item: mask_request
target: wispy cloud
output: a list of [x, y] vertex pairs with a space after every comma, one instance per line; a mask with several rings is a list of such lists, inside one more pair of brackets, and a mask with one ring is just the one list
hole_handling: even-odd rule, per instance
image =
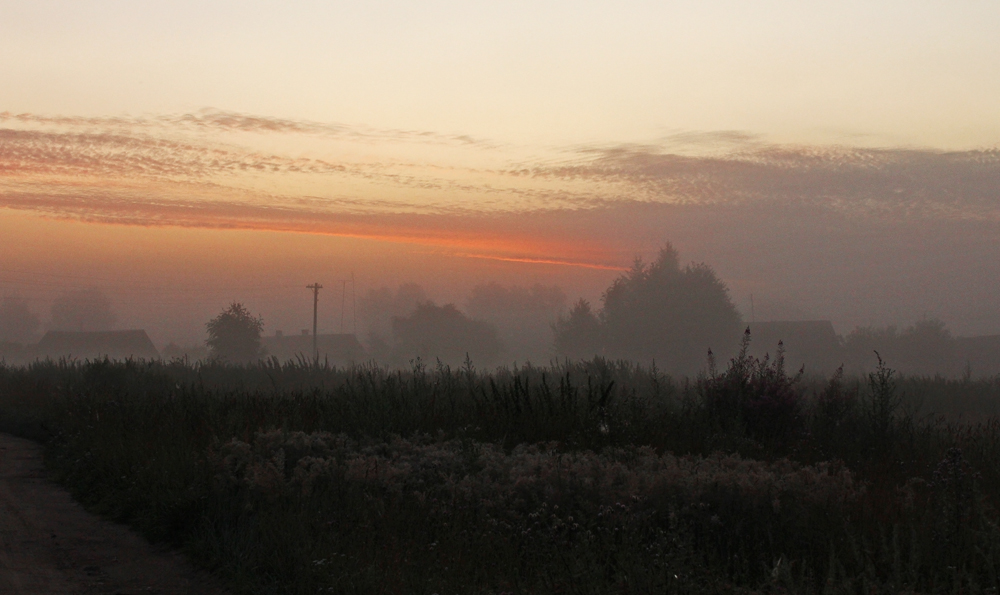
[[583, 148], [578, 152], [585, 157], [576, 162], [537, 167], [521, 174], [544, 179], [591, 180], [598, 182], [615, 182], [633, 188], [637, 199], [686, 204], [806, 204], [862, 214], [877, 213], [916, 216], [944, 216], [964, 218], [997, 218], [1000, 214], [1000, 149], [954, 152], [912, 149], [866, 149], [843, 147], [811, 147], [763, 145], [756, 143], [738, 144], [738, 149], [721, 156], [695, 156], [664, 152], [661, 146], [620, 146]]
[[141, 201], [135, 198], [136, 188], [126, 185], [109, 184], [100, 189], [65, 187], [35, 191], [0, 191], [0, 208], [38, 212], [48, 216], [107, 224], [272, 231], [332, 235], [402, 243], [432, 249], [455, 256], [506, 261], [616, 270], [622, 257], [606, 239], [581, 237], [577, 234], [553, 231], [553, 224], [558, 224], [558, 215], [554, 220], [509, 213], [355, 213], [329, 209], [325, 203], [311, 205], [306, 202], [292, 206], [270, 203], [259, 196], [229, 196], [224, 200], [207, 197], [178, 197], [146, 187], [147, 194]]
[[[38, 128], [0, 128], [0, 183], [48, 176], [46, 182], [59, 185], [72, 178], [76, 184], [89, 179], [97, 188], [110, 181], [125, 179], [212, 185], [209, 190], [216, 193], [219, 186], [270, 189], [271, 199], [304, 200], [303, 187], [323, 188], [328, 194], [322, 199], [312, 195], [311, 202], [325, 200], [330, 208], [346, 207], [375, 210], [391, 209], [427, 212], [501, 211], [559, 207], [599, 202], [601, 197], [588, 190], [565, 188], [563, 182], [549, 187], [525, 183], [497, 168], [474, 168], [460, 165], [401, 159], [397, 155], [373, 156], [370, 150], [356, 151], [352, 158], [334, 159], [288, 155], [232, 143], [223, 143], [177, 133], [155, 135], [144, 129], [83, 130]], [[65, 118], [30, 118], [22, 115], [21, 120], [61, 123]], [[95, 119], [84, 118], [82, 123], [95, 123]], [[377, 198], [391, 193], [391, 200]]]
[[119, 133], [54, 132], [31, 130], [0, 129], [0, 165], [5, 176], [41, 174], [62, 174], [76, 176], [120, 177], [125, 176], [194, 178], [258, 172], [275, 174], [289, 173], [333, 174], [346, 171], [346, 166], [314, 159], [296, 158], [217, 146], [202, 145], [170, 139]]
[[[807, 207], [847, 215], [1000, 221], [1000, 149], [948, 153], [926, 149], [880, 149], [773, 145], [759, 137], [739, 132], [678, 133], [646, 145], [575, 146], [549, 152], [520, 149], [519, 156], [484, 139], [417, 131], [381, 130], [206, 110], [198, 113], [167, 116], [92, 118], [0, 113], [0, 206], [95, 222], [215, 228], [266, 229], [384, 239], [450, 250], [467, 257], [550, 264], [615, 268], [621, 266], [630, 229], [644, 227], [637, 205], [668, 205], [710, 209]], [[454, 146], [475, 155], [476, 165], [450, 159]], [[624, 231], [608, 234], [600, 222], [613, 221]], [[300, 139], [310, 141], [310, 151], [288, 149]], [[339, 143], [336, 149], [325, 150], [327, 141]]]
[[381, 128], [252, 115], [220, 110], [205, 109], [194, 113], [172, 115], [104, 117], [54, 116], [26, 113], [0, 112], [0, 123], [7, 123], [54, 126], [62, 128], [136, 129], [173, 129], [204, 130], [218, 132], [244, 132], [264, 134], [314, 135], [354, 140], [399, 141], [452, 144], [482, 147], [496, 147], [496, 143], [464, 134], [447, 134], [429, 131]]

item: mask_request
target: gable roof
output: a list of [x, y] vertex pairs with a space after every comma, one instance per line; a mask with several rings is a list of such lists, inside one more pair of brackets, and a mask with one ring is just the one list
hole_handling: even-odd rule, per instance
[[160, 355], [144, 330], [122, 330], [120, 331], [48, 331], [35, 347], [36, 357], [53, 358], [97, 359], [107, 357], [111, 359], [125, 359], [129, 358], [158, 359]]

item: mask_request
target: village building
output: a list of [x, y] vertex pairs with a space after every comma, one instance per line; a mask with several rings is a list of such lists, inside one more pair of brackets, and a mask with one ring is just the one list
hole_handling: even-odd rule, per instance
[[106, 358], [115, 360], [136, 359], [160, 359], [160, 354], [144, 330], [118, 330], [114, 331], [48, 331], [33, 349], [32, 359], [58, 359], [63, 358], [81, 360], [93, 360]]

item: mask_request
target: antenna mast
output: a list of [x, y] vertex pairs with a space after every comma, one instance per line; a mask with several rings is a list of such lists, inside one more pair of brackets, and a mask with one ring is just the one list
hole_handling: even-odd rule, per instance
[[341, 324], [341, 334], [343, 334], [345, 330], [344, 323], [345, 325], [345, 318], [346, 296], [346, 285], [348, 280], [342, 280], [342, 301]]
[[314, 359], [318, 360], [317, 328], [318, 314], [318, 292], [323, 286], [317, 282], [312, 285], [306, 286], [307, 289], [313, 290], [314, 296], [313, 330], [313, 349]]

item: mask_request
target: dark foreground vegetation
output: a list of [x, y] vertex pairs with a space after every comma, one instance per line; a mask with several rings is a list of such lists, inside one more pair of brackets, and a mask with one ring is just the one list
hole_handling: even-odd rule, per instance
[[335, 369], [306, 362], [244, 366], [125, 362], [37, 363], [27, 367], [0, 367], [0, 426], [47, 442], [47, 463], [82, 502], [95, 511], [131, 524], [153, 539], [180, 545], [198, 562], [220, 573], [239, 593], [759, 593], [996, 593], [1000, 585], [1000, 425], [992, 416], [1000, 403], [1000, 380], [900, 378], [883, 365], [866, 378], [809, 379], [787, 374], [779, 359], [762, 362], [743, 355], [691, 381], [674, 381], [653, 369], [606, 361], [487, 372], [416, 365], [405, 373], [370, 367]]

